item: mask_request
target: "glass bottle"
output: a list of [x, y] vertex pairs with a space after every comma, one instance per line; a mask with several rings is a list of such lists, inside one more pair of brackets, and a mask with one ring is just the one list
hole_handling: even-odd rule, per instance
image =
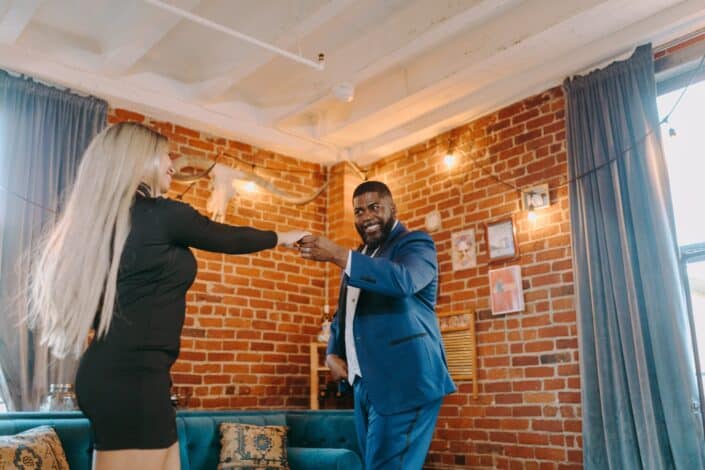
[[48, 412], [67, 411], [71, 411], [78, 410], [76, 399], [72, 384], [50, 384], [49, 392], [43, 400], [40, 406], [40, 411]]

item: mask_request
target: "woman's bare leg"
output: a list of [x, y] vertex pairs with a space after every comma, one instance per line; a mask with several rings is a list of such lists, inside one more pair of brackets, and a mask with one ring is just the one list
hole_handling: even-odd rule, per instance
[[180, 470], [180, 464], [179, 445], [177, 441], [175, 444], [165, 449], [133, 449], [106, 451], [94, 451], [93, 466], [93, 470], [121, 470], [130, 469], [134, 470], [138, 469], [143, 470]]

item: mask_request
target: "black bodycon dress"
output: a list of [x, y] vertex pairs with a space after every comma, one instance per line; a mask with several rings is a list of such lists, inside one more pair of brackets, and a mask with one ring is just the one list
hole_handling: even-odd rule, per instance
[[111, 326], [106, 336], [93, 341], [81, 359], [76, 378], [76, 393], [79, 406], [92, 423], [96, 450], [167, 448], [177, 441], [175, 411], [170, 400], [170, 369], [179, 354], [180, 337], [185, 315], [185, 296], [195, 277], [197, 266], [189, 247], [216, 252], [235, 254], [250, 253], [273, 247], [277, 244], [277, 233], [245, 227], [235, 227], [213, 222], [186, 204], [168, 199], [143, 197], [138, 194], [131, 212], [131, 229], [121, 258], [117, 284], [117, 298]]

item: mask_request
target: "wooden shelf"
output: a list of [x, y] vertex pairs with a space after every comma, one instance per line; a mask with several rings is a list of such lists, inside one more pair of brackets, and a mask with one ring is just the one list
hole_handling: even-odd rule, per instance
[[321, 365], [319, 350], [327, 347], [327, 343], [311, 342], [310, 347], [310, 409], [315, 410], [319, 410], [319, 403], [318, 398], [320, 386], [320, 381], [319, 374], [330, 370], [326, 365]]

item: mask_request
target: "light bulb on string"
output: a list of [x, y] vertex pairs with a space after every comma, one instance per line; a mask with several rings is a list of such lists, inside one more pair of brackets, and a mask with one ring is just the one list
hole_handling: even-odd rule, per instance
[[450, 170], [455, 166], [456, 160], [456, 156], [454, 152], [456, 143], [457, 137], [454, 136], [455, 132], [451, 131], [448, 135], [448, 139], [445, 156], [443, 157], [443, 161], [447, 169]]
[[[674, 138], [677, 134], [676, 130], [673, 126], [669, 126], [668, 133], [669, 137]], [[661, 123], [662, 124], [669, 124], [669, 116], [667, 115], [663, 120]]]
[[455, 156], [451, 153], [447, 153], [449, 154], [446, 154], [443, 160], [447, 168], [450, 169], [454, 166], [455, 162]]
[[532, 208], [530, 209], [529, 210], [527, 216], [528, 221], [533, 223], [536, 221], [537, 217], [537, 216], [533, 208]]

